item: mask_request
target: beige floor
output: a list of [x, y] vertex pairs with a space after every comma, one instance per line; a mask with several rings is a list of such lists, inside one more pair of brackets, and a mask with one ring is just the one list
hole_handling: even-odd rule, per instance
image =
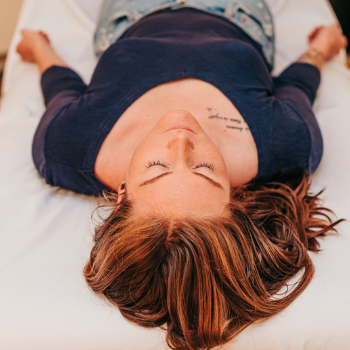
[[0, 0], [0, 56], [6, 53], [8, 49], [14, 30], [16, 25], [17, 19], [23, 0]]

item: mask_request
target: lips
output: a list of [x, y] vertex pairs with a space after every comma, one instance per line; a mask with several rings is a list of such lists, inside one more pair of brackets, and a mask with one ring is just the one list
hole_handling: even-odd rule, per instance
[[180, 129], [188, 131], [193, 133], [196, 134], [193, 130], [186, 126], [182, 125], [176, 125], [178, 126], [173, 126], [173, 127], [165, 131], [167, 132], [173, 130]]

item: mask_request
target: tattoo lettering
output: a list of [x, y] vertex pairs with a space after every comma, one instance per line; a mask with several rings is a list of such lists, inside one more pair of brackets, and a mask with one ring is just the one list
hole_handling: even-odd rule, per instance
[[[241, 132], [244, 130], [248, 132], [249, 128], [245, 122], [243, 120], [231, 118], [220, 116], [218, 112], [217, 112], [214, 113], [213, 109], [215, 108], [211, 107], [208, 107], [207, 109], [210, 114], [208, 118], [208, 119], [215, 120], [220, 120], [226, 122], [226, 128], [228, 129], [237, 130]], [[238, 124], [241, 124], [238, 126], [234, 126]], [[232, 124], [234, 125], [229, 125]]]
[[231, 129], [236, 129], [240, 131], [244, 130], [248, 131], [249, 129], [248, 127], [242, 128], [244, 127], [238, 127], [227, 125], [226, 124], [226, 128]]
[[226, 128], [231, 129], [236, 129], [240, 131], [244, 130], [242, 129], [244, 128], [232, 126], [226, 125]]
[[227, 121], [229, 121], [229, 118], [225, 117], [222, 117], [217, 114], [215, 115], [211, 115], [207, 118], [212, 119], [217, 119]]

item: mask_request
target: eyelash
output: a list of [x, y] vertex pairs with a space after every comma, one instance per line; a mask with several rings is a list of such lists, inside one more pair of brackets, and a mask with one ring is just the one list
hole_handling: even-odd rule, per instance
[[149, 161], [147, 166], [145, 167], [148, 168], [149, 168], [156, 165], [162, 166], [168, 169], [169, 167], [169, 166], [162, 162], [158, 160], [156, 161]]
[[212, 163], [203, 162], [195, 164], [193, 168], [196, 169], [202, 167], [206, 167], [213, 171], [215, 170], [215, 166]]
[[[215, 166], [211, 163], [203, 162], [199, 163], [198, 163], [193, 166], [193, 169], [197, 169], [202, 167], [206, 167], [213, 171], [215, 170]], [[169, 167], [168, 165], [158, 160], [156, 161], [149, 161], [147, 166], [145, 167], [147, 168], [151, 168], [149, 167], [155, 166], [157, 165], [162, 166], [168, 169]]]

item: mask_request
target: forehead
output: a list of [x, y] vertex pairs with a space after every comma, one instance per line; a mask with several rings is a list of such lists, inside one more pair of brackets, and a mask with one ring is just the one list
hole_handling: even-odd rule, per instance
[[170, 175], [160, 179], [154, 183], [144, 186], [135, 188], [128, 193], [128, 198], [132, 199], [134, 205], [134, 209], [139, 213], [156, 213], [167, 216], [171, 215], [176, 217], [197, 216], [216, 216], [225, 214], [226, 205], [229, 203], [229, 193], [208, 183], [205, 179], [190, 176], [180, 177]]

